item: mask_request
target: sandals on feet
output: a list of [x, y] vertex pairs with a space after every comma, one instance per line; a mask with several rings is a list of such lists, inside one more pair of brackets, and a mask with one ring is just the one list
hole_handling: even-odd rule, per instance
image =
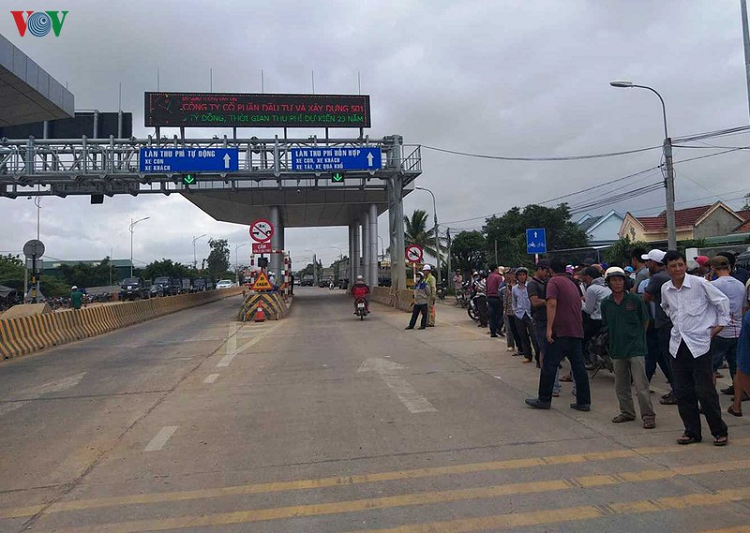
[[654, 417], [644, 417], [643, 420], [643, 428], [646, 429], [654, 429], [656, 426]]
[[571, 376], [572, 375], [567, 374], [565, 375], [560, 377], [559, 380], [561, 382], [572, 382], [573, 380]]
[[743, 415], [742, 411], [735, 411], [733, 408], [733, 406], [729, 406], [727, 410], [728, 413], [736, 417], [742, 417]]
[[693, 437], [686, 434], [685, 434], [676, 440], [677, 444], [683, 445], [687, 445], [695, 443], [700, 443], [702, 439], [700, 438]]
[[678, 403], [676, 398], [673, 393], [669, 393], [666, 397], [662, 397], [659, 402], [664, 405], [675, 405]]
[[613, 423], [620, 423], [629, 422], [635, 420], [635, 418], [621, 413], [614, 417], [612, 420]]
[[714, 446], [726, 446], [728, 443], [728, 436], [724, 435], [725, 436], [716, 437], [713, 442]]

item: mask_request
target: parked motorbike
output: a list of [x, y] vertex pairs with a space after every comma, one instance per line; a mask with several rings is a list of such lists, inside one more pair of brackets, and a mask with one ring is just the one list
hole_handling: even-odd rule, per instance
[[467, 308], [468, 316], [473, 320], [477, 322], [479, 321], [479, 313], [478, 308], [476, 302], [476, 295], [468, 300], [468, 304]]
[[446, 295], [445, 287], [443, 283], [439, 283], [436, 287], [437, 295], [436, 293], [437, 297], [441, 300], [444, 300]]
[[608, 352], [608, 333], [603, 331], [591, 339], [587, 344], [586, 349], [591, 359], [587, 364], [587, 369], [594, 372], [589, 379], [593, 379], [600, 370], [605, 369], [614, 374], [614, 367], [613, 362]]

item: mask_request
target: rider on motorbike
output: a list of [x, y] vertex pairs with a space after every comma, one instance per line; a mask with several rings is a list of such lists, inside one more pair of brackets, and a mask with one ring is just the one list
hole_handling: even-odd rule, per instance
[[356, 305], [358, 299], [364, 299], [365, 303], [365, 309], [368, 314], [370, 313], [369, 308], [369, 300], [367, 297], [370, 292], [369, 288], [365, 283], [362, 275], [358, 275], [355, 282], [350, 292], [354, 297], [354, 305], [355, 309], [354, 314], [356, 315], [357, 312]]

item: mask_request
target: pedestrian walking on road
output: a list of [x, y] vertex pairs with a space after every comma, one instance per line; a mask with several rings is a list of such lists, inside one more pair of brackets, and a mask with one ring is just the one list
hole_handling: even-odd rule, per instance
[[515, 324], [521, 342], [520, 351], [524, 358], [524, 362], [531, 362], [534, 358], [533, 348], [538, 362], [539, 358], [539, 348], [533, 333], [531, 313], [532, 309], [527, 289], [528, 271], [525, 267], [519, 267], [516, 272], [516, 286], [512, 289], [513, 305], [515, 317]]
[[699, 403], [708, 424], [716, 446], [725, 446], [728, 442], [728, 429], [722, 418], [718, 395], [714, 383], [714, 375], [710, 350], [711, 341], [730, 321], [730, 307], [728, 298], [708, 281], [701, 277], [686, 274], [686, 256], [678, 251], [668, 251], [664, 258], [670, 279], [662, 288], [662, 307], [673, 323], [669, 348], [674, 361], [673, 369], [679, 413], [684, 425], [684, 434], [677, 440], [678, 444], [690, 444], [702, 441]]
[[428, 322], [428, 307], [431, 296], [431, 290], [429, 284], [425, 281], [423, 272], [417, 272], [414, 288], [414, 305], [412, 311], [412, 315], [409, 324], [405, 329], [408, 330], [413, 330], [416, 324], [417, 319], [420, 314], [422, 315], [421, 322], [419, 329], [423, 330], [426, 329]]
[[617, 267], [610, 267], [605, 274], [605, 280], [611, 292], [601, 304], [602, 325], [608, 333], [609, 354], [613, 361], [615, 378], [615, 387], [620, 413], [612, 419], [612, 423], [621, 423], [635, 420], [636, 416], [631, 387], [635, 387], [644, 429], [655, 429], [655, 416], [650, 397], [650, 389], [645, 366], [645, 356], [647, 352], [646, 333], [649, 321], [649, 314], [645, 303], [641, 297], [628, 291], [627, 273]]
[[432, 273], [431, 265], [425, 264], [423, 268], [424, 276], [425, 276], [424, 280], [430, 287], [430, 299], [428, 303], [428, 308], [429, 314], [427, 327], [435, 327], [436, 310], [435, 306], [436, 302], [437, 287], [436, 286], [436, 280]]
[[[719, 332], [711, 341], [711, 356], [713, 360], [713, 369], [716, 373], [726, 360], [731, 376], [733, 380], [736, 372], [736, 358], [737, 340], [740, 336], [743, 314], [743, 308], [746, 300], [744, 284], [731, 275], [732, 267], [727, 257], [718, 254], [710, 260], [711, 269], [717, 278], [711, 283], [722, 292], [729, 299], [730, 307], [730, 323]], [[731, 386], [721, 391], [726, 394], [734, 394], [733, 387]]]
[[567, 356], [571, 365], [576, 385], [576, 403], [569, 405], [572, 409], [589, 412], [591, 402], [589, 380], [586, 372], [582, 349], [583, 332], [582, 319], [582, 303], [579, 289], [566, 273], [566, 264], [556, 258], [550, 262], [553, 275], [547, 284], [546, 300], [547, 316], [547, 350], [542, 365], [537, 398], [528, 398], [525, 404], [538, 409], [550, 409], [556, 373], [563, 358]]

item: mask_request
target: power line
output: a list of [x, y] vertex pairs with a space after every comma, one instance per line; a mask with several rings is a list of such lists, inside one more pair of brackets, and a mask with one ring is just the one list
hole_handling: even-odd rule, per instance
[[452, 150], [426, 145], [422, 145], [423, 149], [431, 150], [439, 152], [468, 157], [506, 161], [524, 161], [528, 162], [559, 161], [569, 161], [593, 159], [611, 157], [639, 153], [661, 148], [661, 145], [625, 151], [613, 152], [597, 154], [569, 156], [549, 157], [526, 157], [502, 156], [464, 152]]

